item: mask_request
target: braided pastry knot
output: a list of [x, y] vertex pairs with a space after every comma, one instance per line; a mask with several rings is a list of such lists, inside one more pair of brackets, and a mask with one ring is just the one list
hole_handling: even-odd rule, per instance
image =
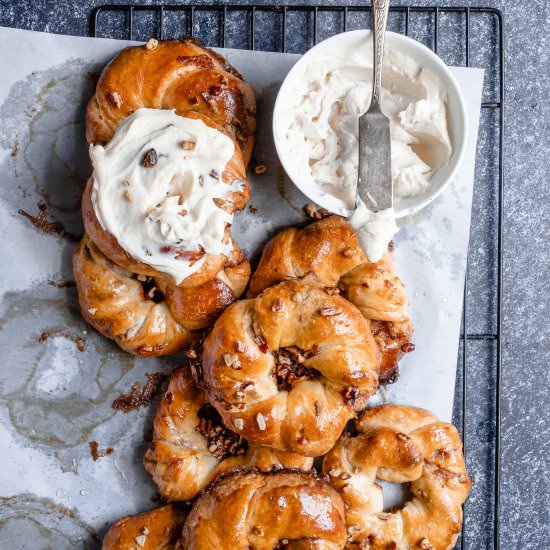
[[343, 548], [346, 536], [343, 502], [337, 492], [325, 482], [310, 474], [287, 471], [282, 471], [270, 474], [254, 473], [238, 473], [222, 477], [199, 498], [187, 519], [179, 546], [181, 550], [243, 549], [270, 550], [282, 547], [323, 550], [338, 550]]
[[284, 468], [294, 468], [309, 470], [313, 464], [313, 459], [301, 456], [250, 445], [238, 435], [225, 427], [215, 409], [209, 405], [203, 392], [195, 386], [188, 369], [184, 367], [176, 370], [171, 376], [168, 388], [163, 396], [155, 417], [153, 441], [144, 458], [145, 467], [152, 476], [162, 495], [169, 500], [183, 501], [191, 499], [221, 473], [231, 469], [255, 467], [263, 471]]
[[407, 314], [408, 300], [403, 284], [397, 275], [397, 270], [391, 254], [387, 252], [379, 262], [369, 263], [351, 226], [342, 217], [330, 216], [301, 228], [292, 227], [282, 231], [272, 238], [265, 247], [259, 265], [250, 282], [249, 296], [255, 296], [263, 290], [283, 280], [291, 278], [302, 278], [313, 272], [324, 286], [340, 288], [344, 296], [354, 304], [369, 321], [371, 331], [381, 352], [380, 383], [394, 382], [397, 375], [397, 364], [404, 352], [415, 349], [409, 341], [412, 334], [412, 326]]
[[370, 332], [368, 323], [353, 304], [310, 280], [282, 282], [266, 290], [256, 298], [238, 301], [230, 306], [218, 319], [204, 343], [202, 373], [209, 400], [219, 412], [225, 424], [251, 442], [283, 451], [295, 452], [307, 456], [318, 456], [328, 451], [339, 437], [347, 421], [366, 405], [366, 400], [378, 388], [379, 351]]
[[[356, 422], [359, 433], [356, 437], [345, 435], [326, 456], [323, 463], [323, 471], [329, 475], [333, 486], [339, 491], [345, 501], [348, 536], [348, 548], [386, 549], [391, 547], [397, 550], [449, 550], [454, 546], [462, 525], [462, 505], [470, 490], [471, 480], [466, 471], [460, 437], [454, 425], [442, 422], [425, 410], [411, 407], [385, 405], [366, 411], [362, 418]], [[393, 482], [409, 482], [412, 499], [399, 510], [389, 513], [383, 512], [382, 488], [375, 482], [376, 478]]]
[[[134, 245], [143, 253], [139, 261], [118, 240], [135, 233], [135, 226], [129, 229], [122, 224], [112, 233], [105, 228], [96, 209], [98, 191], [93, 178], [88, 181], [82, 200], [83, 219], [86, 235], [75, 253], [73, 264], [82, 312], [87, 321], [104, 335], [115, 340], [125, 351], [140, 355], [164, 355], [180, 350], [196, 338], [196, 330], [209, 326], [224, 308], [243, 293], [250, 275], [250, 266], [245, 256], [233, 241], [226, 217], [245, 207], [249, 197], [245, 163], [241, 151], [242, 146], [248, 162], [254, 138], [255, 122], [255, 100], [252, 90], [220, 56], [190, 40], [164, 42], [124, 49], [104, 70], [87, 110], [87, 138], [90, 143], [105, 144], [112, 139], [120, 123], [124, 121], [123, 136], [138, 124], [135, 119], [142, 108], [174, 109], [178, 120], [185, 119], [190, 128], [206, 128], [205, 139], [222, 138], [231, 148], [223, 170], [212, 170], [208, 178], [196, 174], [196, 166], [185, 170], [186, 148], [194, 149], [196, 142], [181, 140], [181, 167], [177, 152], [176, 173], [169, 172], [161, 161], [164, 151], [148, 150], [139, 163], [156, 174], [159, 184], [143, 193], [148, 198], [155, 196], [160, 202], [148, 213], [141, 202], [134, 207], [136, 219], [148, 220], [166, 208], [165, 215], [182, 220], [177, 214], [196, 221], [212, 202], [192, 203], [195, 187], [213, 192], [212, 200], [221, 214], [208, 220], [210, 224], [203, 232], [217, 237], [224, 243], [211, 254], [201, 246], [186, 250], [187, 241], [161, 219], [157, 221], [162, 238], [157, 251], [177, 264], [175, 275], [146, 261], [152, 254], [139, 237]], [[121, 171], [108, 176], [122, 189], [131, 183], [121, 175], [128, 172], [114, 153]], [[181, 207], [187, 198], [194, 207], [188, 211]], [[113, 142], [120, 154], [121, 146], [117, 134]], [[132, 195], [128, 190], [123, 197], [132, 204]], [[177, 135], [165, 127], [163, 136]], [[157, 196], [159, 186], [163, 189], [162, 198]], [[162, 128], [155, 130], [154, 136], [162, 134]], [[169, 243], [164, 241], [165, 235], [171, 235]], [[147, 235], [150, 225], [139, 236]], [[106, 154], [96, 153], [105, 159]]]
[[112, 525], [105, 536], [103, 541], [102, 550], [131, 550], [139, 548], [145, 550], [174, 550], [178, 541], [181, 537], [182, 528], [187, 514], [184, 510], [172, 505], [168, 505], [136, 515], [123, 517]]
[[119, 123], [139, 108], [175, 109], [178, 114], [197, 112], [207, 116], [223, 128], [237, 141], [246, 164], [249, 162], [254, 142], [256, 123], [256, 106], [254, 93], [238, 72], [213, 50], [203, 47], [193, 38], [149, 43], [145, 46], [129, 47], [120, 52], [105, 68], [100, 77], [95, 92], [88, 105], [87, 114], [86, 135], [88, 143], [105, 144], [111, 140]]

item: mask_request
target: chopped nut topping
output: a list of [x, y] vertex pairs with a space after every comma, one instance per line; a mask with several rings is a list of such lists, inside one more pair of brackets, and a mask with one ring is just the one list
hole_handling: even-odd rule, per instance
[[290, 346], [285, 348], [281, 348], [273, 353], [275, 360], [274, 374], [280, 391], [290, 391], [295, 383], [302, 379], [306, 379], [313, 380], [319, 378], [320, 374], [316, 369], [304, 366], [304, 362], [308, 359], [318, 354], [318, 346], [313, 346], [312, 350], [306, 351], [301, 349], [296, 346]]
[[254, 173], [257, 174], [261, 174], [265, 173], [267, 169], [265, 165], [261, 164], [254, 167]]
[[262, 431], [266, 430], [266, 424], [265, 419], [262, 413], [258, 413], [256, 417], [256, 419], [259, 429]]
[[284, 304], [282, 299], [281, 298], [277, 298], [271, 308], [272, 312], [278, 312], [283, 310], [284, 308]]
[[303, 302], [303, 295], [300, 293], [298, 292], [294, 294], [292, 298], [294, 302], [301, 303]]
[[322, 413], [323, 409], [323, 405], [322, 401], [318, 400], [316, 400], [314, 404], [315, 412], [316, 416], [318, 416]]
[[157, 291], [157, 287], [154, 286], [148, 291], [147, 296], [151, 299], [153, 299], [155, 296], [155, 292]]
[[239, 341], [236, 341], [235, 344], [235, 351], [239, 353], [241, 353], [245, 351], [245, 347], [243, 343]]
[[223, 459], [232, 456], [245, 454], [246, 450], [246, 444], [239, 435], [225, 427], [219, 414], [211, 405], [205, 405], [198, 411], [199, 423], [196, 429], [206, 440], [206, 447], [213, 456], [219, 459]]
[[360, 392], [358, 387], [354, 385], [347, 387], [344, 393], [344, 398], [348, 403], [349, 405], [353, 407], [357, 399], [359, 398]]
[[342, 255], [345, 257], [351, 257], [355, 255], [356, 251], [356, 249], [350, 247], [348, 248], [347, 248], [342, 251]]
[[312, 219], [319, 220], [331, 214], [327, 209], [321, 208], [317, 209], [314, 205], [310, 203], [304, 207], [304, 211], [307, 216]]
[[150, 168], [154, 167], [157, 163], [158, 161], [158, 157], [157, 153], [155, 149], [151, 148], [145, 154], [142, 160], [141, 165], [146, 168]]
[[197, 359], [198, 355], [196, 350], [192, 348], [190, 349], [189, 349], [185, 352], [186, 356], [190, 359]]
[[329, 307], [325, 307], [321, 308], [320, 313], [321, 315], [326, 317], [335, 316], [340, 314], [343, 312], [340, 309], [332, 306], [327, 306]]
[[178, 216], [179, 215], [183, 217], [187, 216], [189, 212], [187, 210], [183, 209], [182, 210], [178, 212]]
[[420, 548], [422, 548], [424, 550], [434, 550], [434, 548], [433, 546], [427, 538], [423, 538], [420, 542]]
[[144, 526], [141, 531], [144, 535], [148, 535], [150, 532], [149, 528], [148, 528], [145, 526]]
[[179, 144], [182, 149], [185, 150], [194, 150], [196, 146], [196, 142], [188, 140], [182, 140]]
[[262, 353], [267, 353], [268, 349], [267, 343], [264, 338], [260, 335], [256, 335], [254, 339], [259, 348]]
[[144, 547], [146, 542], [147, 538], [144, 534], [138, 536], [134, 539], [138, 546], [143, 547]]
[[120, 108], [123, 102], [121, 97], [119, 93], [117, 92], [110, 92], [107, 97], [108, 97], [109, 101], [114, 104], [117, 108]]
[[345, 473], [345, 472], [341, 474], [340, 477], [343, 480], [347, 480], [351, 478], [351, 475], [347, 473]]
[[146, 49], [151, 50], [153, 50], [157, 48], [159, 43], [157, 39], [153, 38], [150, 38], [146, 44]]
[[333, 477], [340, 477], [341, 473], [342, 473], [341, 470], [335, 469], [333, 469], [329, 471], [329, 475]]
[[402, 345], [401, 348], [404, 353], [409, 353], [415, 350], [415, 344], [409, 342]]
[[409, 441], [410, 439], [410, 438], [407, 434], [400, 432], [399, 431], [396, 435], [397, 439], [401, 440], [402, 441]]
[[242, 368], [239, 360], [237, 356], [229, 353], [225, 353], [223, 357], [225, 364], [230, 367], [236, 370], [240, 370]]
[[260, 536], [262, 536], [264, 535], [264, 531], [262, 527], [260, 526], [254, 526], [252, 529], [253, 534]]
[[386, 521], [390, 519], [391, 519], [392, 515], [393, 514], [387, 513], [380, 513], [376, 516], [381, 520]]
[[237, 418], [233, 420], [233, 423], [236, 429], [241, 430], [244, 428], [244, 423], [243, 419], [239, 418]]
[[93, 308], [89, 308], [88, 311], [91, 315], [95, 315], [96, 311], [97, 313], [97, 308], [91, 307]]
[[132, 201], [132, 197], [130, 193], [128, 192], [130, 191], [125, 191], [124, 196], [124, 198], [130, 202]]

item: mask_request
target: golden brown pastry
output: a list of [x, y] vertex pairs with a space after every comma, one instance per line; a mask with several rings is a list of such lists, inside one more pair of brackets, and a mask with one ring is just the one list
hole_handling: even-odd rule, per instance
[[[368, 548], [374, 550], [393, 548], [400, 550], [416, 549], [447, 550], [453, 548], [462, 526], [462, 505], [469, 493], [471, 480], [466, 471], [460, 436], [452, 424], [441, 422], [430, 413], [422, 409], [393, 405], [384, 405], [366, 411], [357, 424], [358, 436], [345, 435], [324, 459], [323, 471], [330, 476], [331, 482], [345, 501], [348, 536], [348, 548]], [[382, 488], [376, 483], [376, 478], [392, 482], [409, 482], [412, 499], [396, 512], [383, 512]]]
[[334, 445], [348, 420], [366, 406], [366, 399], [377, 390], [380, 355], [367, 322], [355, 306], [342, 297], [328, 292], [314, 281], [290, 280], [268, 288], [255, 299], [241, 300], [231, 305], [218, 319], [204, 342], [202, 372], [209, 400], [222, 416], [225, 424], [250, 441], [259, 445], [310, 456], [321, 456]]
[[186, 514], [184, 510], [172, 505], [168, 505], [137, 515], [123, 517], [112, 525], [103, 540], [102, 550], [173, 550], [180, 537]]
[[392, 256], [389, 252], [377, 263], [369, 263], [351, 226], [342, 217], [330, 216], [301, 228], [292, 227], [282, 231], [270, 240], [265, 247], [258, 267], [252, 277], [248, 295], [253, 297], [266, 288], [286, 279], [303, 277], [311, 273], [315, 274], [324, 286], [339, 288], [345, 297], [357, 306], [371, 325], [371, 330], [383, 356], [379, 375], [381, 384], [396, 379], [398, 361], [404, 352], [410, 351], [415, 348], [409, 341], [412, 334], [412, 326], [407, 315], [408, 301], [404, 287], [398, 276]]
[[[250, 266], [242, 251], [234, 244], [232, 252], [209, 254], [201, 247], [190, 250], [174, 236], [159, 249], [161, 254], [171, 254], [171, 262], [183, 260], [191, 266], [200, 261], [187, 275], [176, 279], [143, 258], [136, 260], [101, 223], [95, 209], [94, 180], [90, 177], [83, 196], [82, 208], [86, 234], [72, 261], [81, 307], [85, 319], [106, 336], [113, 339], [126, 351], [140, 355], [164, 355], [180, 350], [194, 340], [196, 330], [208, 327], [224, 308], [243, 293], [250, 275]], [[183, 118], [198, 121], [233, 141], [232, 157], [222, 170], [212, 170], [209, 177], [198, 176], [198, 186], [223, 186], [213, 200], [219, 209], [231, 214], [245, 207], [249, 197], [245, 163], [241, 153], [243, 147], [248, 161], [254, 140], [255, 120], [255, 103], [253, 91], [220, 56], [191, 40], [162, 42], [150, 41], [147, 46], [131, 47], [120, 53], [104, 70], [88, 107], [86, 124], [88, 142], [105, 145], [112, 138], [119, 123], [140, 108], [173, 109]], [[139, 163], [147, 168], [159, 165], [158, 177], [162, 180], [161, 152], [150, 148]], [[221, 225], [219, 240], [224, 243], [233, 242], [228, 224]], [[182, 159], [186, 148], [193, 149], [195, 142], [180, 141]], [[126, 191], [125, 198], [132, 203], [132, 195]], [[150, 249], [145, 248], [144, 256], [152, 256]], [[130, 184], [121, 177], [120, 186]], [[179, 214], [186, 216], [189, 212], [182, 209]], [[184, 204], [181, 194], [178, 204]], [[204, 210], [200, 204], [195, 211]]]
[[233, 257], [228, 260], [222, 270], [212, 279], [195, 287], [178, 287], [165, 283], [166, 279], [141, 276], [123, 269], [106, 258], [91, 239], [86, 234], [73, 254], [73, 268], [83, 318], [104, 335], [114, 340], [121, 348], [130, 353], [143, 356], [154, 356], [175, 353], [190, 344], [196, 337], [195, 329], [201, 328], [212, 322], [217, 315], [243, 292], [248, 281], [250, 270], [248, 262], [235, 244]]
[[250, 445], [238, 435], [224, 426], [218, 413], [207, 401], [203, 391], [199, 390], [194, 383], [187, 367], [178, 368], [172, 375], [168, 388], [163, 396], [155, 417], [153, 441], [144, 458], [144, 464], [158, 486], [162, 496], [170, 500], [184, 501], [192, 498], [221, 473], [228, 470], [253, 466], [263, 471], [284, 468], [294, 468], [310, 470], [314, 459]]
[[339, 550], [343, 548], [346, 538], [344, 507], [341, 499], [337, 492], [325, 482], [311, 474], [283, 471], [269, 474], [255, 473], [239, 473], [223, 477], [206, 491], [196, 502], [185, 524], [179, 548], [187, 550], [211, 550], [216, 549], [247, 550], [273, 550], [277, 548], [286, 548], [326, 550]]
[[217, 53], [202, 46], [193, 37], [181, 40], [161, 41], [150, 40], [147, 45], [128, 47], [118, 54], [104, 69], [97, 84], [96, 92], [89, 103], [87, 111], [87, 139], [89, 143], [104, 144], [110, 141], [119, 123], [139, 108], [175, 109], [178, 115], [192, 111], [202, 113], [216, 122], [232, 135], [239, 145], [246, 165], [249, 161], [254, 143], [256, 106], [254, 93], [238, 72]]

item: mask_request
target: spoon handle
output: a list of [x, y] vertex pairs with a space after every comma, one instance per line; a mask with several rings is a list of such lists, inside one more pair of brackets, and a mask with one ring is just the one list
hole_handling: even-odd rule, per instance
[[373, 91], [372, 96], [371, 109], [375, 108], [379, 109], [381, 92], [382, 68], [384, 50], [385, 34], [389, 9], [390, 0], [372, 0], [372, 21], [373, 43], [373, 69], [374, 73], [373, 80]]

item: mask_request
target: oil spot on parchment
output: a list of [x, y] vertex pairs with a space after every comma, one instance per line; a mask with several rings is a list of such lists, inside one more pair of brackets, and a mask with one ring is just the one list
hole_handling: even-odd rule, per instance
[[99, 539], [93, 529], [82, 520], [74, 510], [55, 504], [53, 501], [30, 494], [21, 494], [16, 496], [0, 498], [0, 541], [10, 541], [10, 548], [24, 548], [28, 550], [41, 550], [45, 548], [62, 548], [77, 547], [84, 550], [91, 550], [98, 547]]

